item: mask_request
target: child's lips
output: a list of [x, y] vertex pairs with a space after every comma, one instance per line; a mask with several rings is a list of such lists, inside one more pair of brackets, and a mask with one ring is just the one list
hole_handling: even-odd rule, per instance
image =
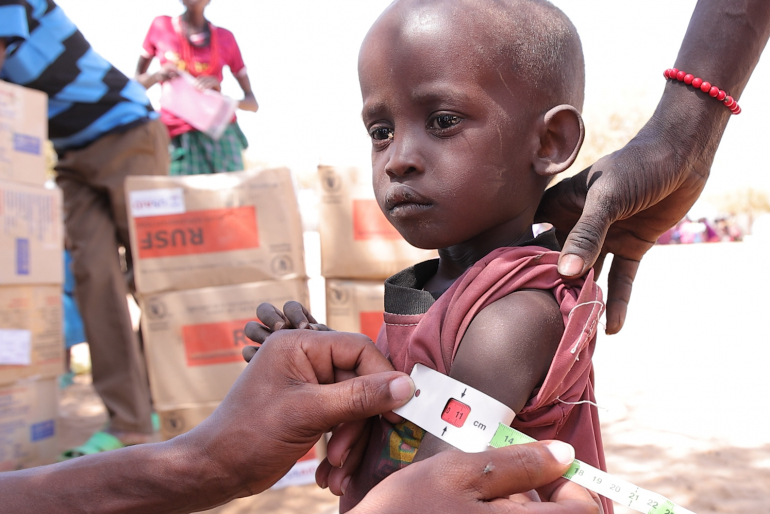
[[429, 200], [418, 193], [410, 187], [400, 184], [395, 185], [388, 189], [385, 199], [385, 205], [386, 211], [392, 215], [407, 215], [411, 213], [421, 211], [433, 205]]

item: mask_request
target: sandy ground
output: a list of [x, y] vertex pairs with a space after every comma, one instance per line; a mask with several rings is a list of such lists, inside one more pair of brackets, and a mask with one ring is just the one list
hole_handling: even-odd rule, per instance
[[[595, 357], [597, 394], [600, 406], [609, 472], [667, 497], [699, 514], [736, 513], [770, 514], [770, 417], [766, 403], [770, 341], [768, 333], [770, 275], [762, 272], [761, 258], [770, 248], [748, 243], [657, 247], [645, 258], [639, 271], [626, 326], [616, 337], [600, 336]], [[253, 499], [240, 500], [212, 511], [220, 514], [263, 513], [335, 514], [336, 498], [312, 485], [267, 492]], [[60, 412], [62, 448], [79, 443], [104, 422], [104, 410], [85, 377], [78, 377], [77, 383], [64, 391]], [[634, 512], [616, 504], [617, 514]]]

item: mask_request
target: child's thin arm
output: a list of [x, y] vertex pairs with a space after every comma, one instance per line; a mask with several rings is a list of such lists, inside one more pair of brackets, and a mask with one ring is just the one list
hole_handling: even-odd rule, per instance
[[[558, 305], [549, 291], [527, 290], [513, 293], [488, 306], [475, 317], [462, 339], [450, 372], [450, 376], [491, 396], [505, 404], [518, 413], [524, 406], [533, 392], [543, 381], [549, 369], [564, 330], [562, 318]], [[426, 433], [414, 461], [422, 460], [453, 447]]]

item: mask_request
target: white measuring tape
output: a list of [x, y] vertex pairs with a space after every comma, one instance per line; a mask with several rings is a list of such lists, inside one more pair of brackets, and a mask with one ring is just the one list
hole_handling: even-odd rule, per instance
[[[393, 411], [435, 436], [465, 452], [476, 453], [492, 447], [497, 448], [536, 441], [534, 439], [510, 427], [515, 415], [510, 408], [487, 395], [454, 379], [420, 364], [415, 364], [411, 376], [415, 384], [415, 396], [404, 406]], [[636, 486], [576, 459], [563, 477], [625, 506], [646, 514], [694, 514], [693, 512], [674, 503], [663, 496]]]

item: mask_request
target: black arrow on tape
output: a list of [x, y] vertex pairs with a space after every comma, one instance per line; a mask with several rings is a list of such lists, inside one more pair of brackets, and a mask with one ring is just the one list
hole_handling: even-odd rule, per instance
[[447, 429], [447, 427], [445, 427], [442, 432], [442, 436], [444, 436]]
[[463, 392], [461, 396], [461, 398], [464, 397], [467, 391], [467, 387]]

